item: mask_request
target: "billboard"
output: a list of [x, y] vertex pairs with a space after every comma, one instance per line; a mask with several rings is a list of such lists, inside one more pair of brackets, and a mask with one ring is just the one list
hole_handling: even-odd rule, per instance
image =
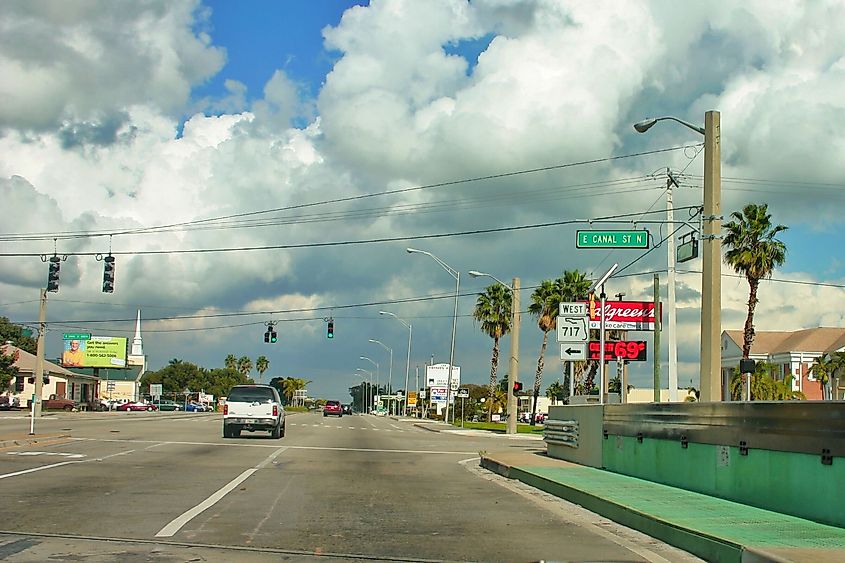
[[63, 351], [61, 361], [62, 367], [113, 368], [117, 367], [121, 368], [126, 367], [127, 347], [128, 339], [124, 337], [112, 337], [92, 336], [88, 334], [65, 334]]
[[[612, 330], [653, 331], [655, 320], [655, 309], [654, 302], [624, 301], [606, 301], [604, 310], [605, 318], [605, 329]], [[601, 302], [597, 300], [588, 303], [589, 329], [600, 329], [601, 313]]]

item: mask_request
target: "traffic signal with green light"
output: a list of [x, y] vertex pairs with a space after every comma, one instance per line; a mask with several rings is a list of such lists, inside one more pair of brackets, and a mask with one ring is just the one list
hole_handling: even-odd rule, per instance
[[333, 320], [329, 320], [327, 324], [327, 338], [329, 339], [333, 339], [334, 337], [334, 324]]

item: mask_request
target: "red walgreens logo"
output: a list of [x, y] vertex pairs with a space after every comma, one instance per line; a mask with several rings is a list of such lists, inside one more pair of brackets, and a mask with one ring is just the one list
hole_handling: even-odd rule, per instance
[[[654, 330], [655, 317], [654, 313], [655, 309], [653, 302], [611, 301], [606, 301], [604, 309], [606, 330], [639, 330], [650, 331]], [[601, 305], [600, 301], [587, 302], [589, 313], [589, 324], [591, 329], [600, 329]]]

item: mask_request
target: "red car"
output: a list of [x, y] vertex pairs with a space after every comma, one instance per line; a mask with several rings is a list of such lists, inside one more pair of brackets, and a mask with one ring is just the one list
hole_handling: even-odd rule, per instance
[[157, 410], [156, 406], [152, 404], [133, 402], [127, 402], [116, 407], [116, 411], [153, 411]]
[[330, 400], [325, 405], [323, 409], [323, 416], [325, 417], [331, 415], [341, 417], [343, 416], [342, 407], [340, 401]]

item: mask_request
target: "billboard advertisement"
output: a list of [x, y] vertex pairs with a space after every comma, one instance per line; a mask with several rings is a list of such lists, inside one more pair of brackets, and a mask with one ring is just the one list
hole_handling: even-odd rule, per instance
[[415, 408], [417, 404], [417, 392], [413, 391], [409, 391], [408, 393], [407, 402], [407, 406], [410, 408]]
[[[606, 301], [604, 310], [606, 330], [654, 331], [655, 307], [653, 302], [627, 301]], [[589, 329], [600, 329], [601, 311], [601, 302], [597, 300], [588, 303]]]
[[61, 358], [61, 366], [68, 367], [105, 368], [126, 367], [127, 349], [128, 338], [122, 337], [113, 337], [93, 336], [89, 334], [74, 333], [76, 334], [65, 334], [63, 352]]

